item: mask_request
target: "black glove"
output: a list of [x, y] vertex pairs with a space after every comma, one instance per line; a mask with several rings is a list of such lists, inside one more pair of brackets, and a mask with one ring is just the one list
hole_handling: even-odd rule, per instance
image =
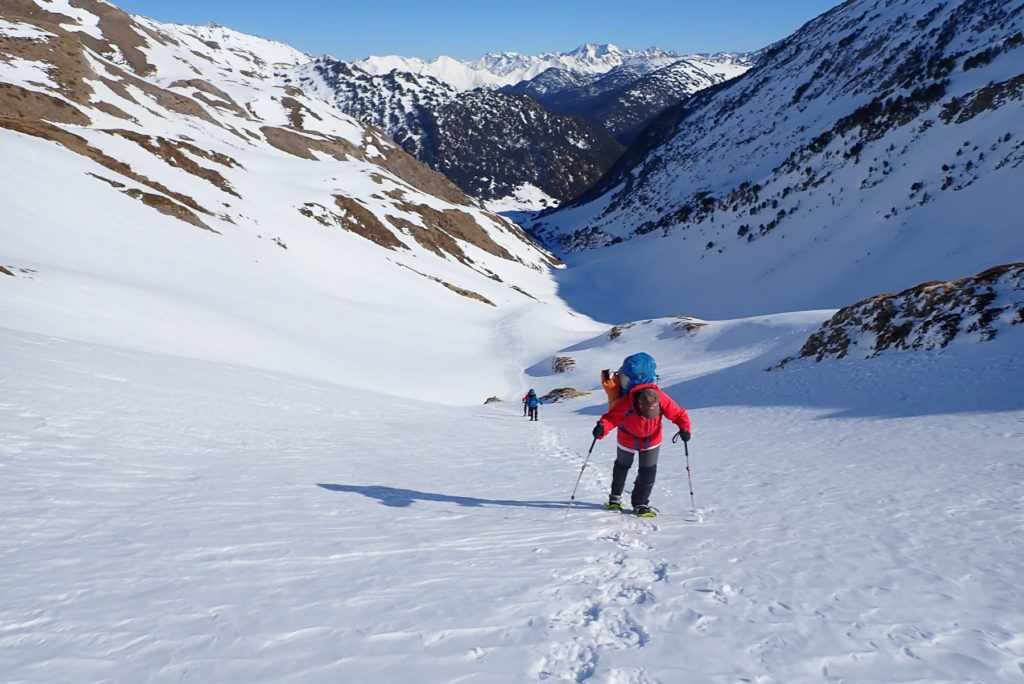
[[673, 439], [673, 442], [675, 442], [677, 438], [682, 440], [684, 443], [689, 441], [691, 437], [691, 433], [687, 430], [681, 429]]
[[595, 426], [592, 432], [595, 439], [599, 439], [603, 437], [605, 433], [605, 429], [603, 423], [599, 421]]

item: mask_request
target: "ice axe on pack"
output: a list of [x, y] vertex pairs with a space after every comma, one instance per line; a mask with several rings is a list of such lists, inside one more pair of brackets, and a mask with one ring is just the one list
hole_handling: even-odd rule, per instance
[[688, 443], [690, 436], [689, 431], [681, 430], [673, 436], [672, 441], [674, 443], [681, 439], [683, 443], [686, 462], [686, 468], [688, 479], [691, 501], [691, 507], [692, 511], [696, 516], [696, 511], [694, 501], [694, 496], [690, 466], [688, 456]]

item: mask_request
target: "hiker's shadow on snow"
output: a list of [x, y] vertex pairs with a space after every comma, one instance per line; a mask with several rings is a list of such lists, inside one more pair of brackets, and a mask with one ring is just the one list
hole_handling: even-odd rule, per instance
[[[331, 491], [360, 494], [369, 498], [378, 500], [382, 505], [399, 508], [408, 507], [419, 501], [432, 501], [450, 503], [466, 507], [511, 507], [535, 509], [565, 510], [569, 501], [535, 501], [500, 499], [488, 499], [441, 494], [376, 485], [366, 486], [318, 483], [317, 486]], [[596, 503], [575, 502], [573, 507], [584, 509], [599, 509], [604, 507]]]

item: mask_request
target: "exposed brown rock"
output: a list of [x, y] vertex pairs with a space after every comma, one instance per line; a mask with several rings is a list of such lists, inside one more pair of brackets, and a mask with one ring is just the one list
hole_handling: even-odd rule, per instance
[[511, 288], [512, 289], [527, 297], [536, 301], [536, 297], [530, 294], [518, 286], [512, 285]]
[[[251, 119], [249, 112], [243, 108], [225, 92], [203, 79], [177, 80], [167, 88], [190, 88], [196, 90], [192, 94], [192, 98], [214, 107], [228, 110], [245, 119]], [[204, 93], [217, 99], [205, 97]]]
[[335, 203], [342, 213], [333, 215], [338, 226], [349, 231], [366, 238], [383, 247], [390, 249], [395, 249], [399, 248], [408, 249], [407, 245], [402, 242], [371, 212], [352, 198], [339, 195], [335, 195]]
[[131, 131], [117, 129], [104, 131], [110, 134], [119, 136], [136, 143], [152, 154], [164, 160], [173, 166], [208, 181], [223, 191], [241, 199], [241, 197], [218, 171], [201, 166], [188, 155], [183, 153], [184, 150], [194, 155], [206, 158], [229, 167], [240, 166], [235, 160], [225, 155], [208, 151], [186, 142], [145, 135]]
[[280, 127], [264, 126], [260, 128], [268, 143], [280, 150], [303, 159], [316, 160], [313, 151], [324, 153], [339, 161], [362, 158], [360, 150], [348, 141], [335, 136], [313, 137]]
[[84, 126], [91, 125], [91, 119], [79, 109], [65, 100], [43, 93], [7, 83], [0, 83], [0, 118], [10, 118], [34, 121], [44, 120], [53, 122]]
[[695, 333], [707, 325], [706, 323], [688, 316], [677, 316], [674, 324], [674, 328], [683, 335], [690, 335]]
[[[375, 158], [376, 163], [419, 190], [454, 204], [471, 206], [476, 202], [442, 174], [431, 169], [426, 165], [393, 144], [389, 142], [375, 145], [384, 155], [383, 159]], [[364, 146], [376, 143], [371, 139], [364, 139]]]
[[126, 12], [112, 5], [91, 0], [70, 0], [71, 6], [85, 10], [99, 17], [98, 27], [106, 40], [101, 41], [83, 33], [78, 35], [84, 44], [100, 54], [110, 56], [115, 52], [111, 46], [116, 46], [134, 72], [140, 76], [146, 76], [155, 72], [155, 67], [149, 62], [140, 48], [148, 45], [146, 39], [140, 34], [142, 30]]
[[609, 333], [608, 340], [614, 340], [621, 336], [623, 331], [632, 327], [636, 324], [634, 323], [627, 323], [625, 324], [613, 326]]
[[211, 228], [190, 210], [165, 196], [141, 191], [137, 189], [131, 189], [123, 192], [164, 214], [169, 215], [201, 228], [219, 234], [219, 232]]
[[513, 256], [493, 240], [471, 214], [454, 209], [439, 210], [424, 204], [406, 204], [396, 204], [397, 209], [421, 216], [423, 224], [428, 230], [413, 230], [413, 236], [420, 245], [440, 255], [447, 253], [468, 264], [470, 260], [452, 237], [458, 238], [491, 254], [509, 260], [515, 260]]
[[[48, 76], [56, 87], [57, 92], [72, 102], [86, 106], [94, 92], [86, 80], [99, 78], [84, 57], [80, 33], [71, 33], [61, 27], [60, 23], [74, 23], [70, 17], [45, 12], [26, 0], [4, 0], [2, 16], [11, 20], [26, 22], [51, 34], [43, 40], [0, 37], [0, 52], [32, 62], [49, 64]], [[12, 7], [6, 7], [7, 2], [13, 3]]]
[[482, 302], [491, 306], [496, 306], [493, 302], [478, 293], [459, 287], [433, 276], [428, 275], [414, 269], [406, 265], [400, 264], [415, 273], [440, 284], [452, 291], [467, 298]]
[[291, 127], [300, 130], [304, 130], [304, 121], [307, 114], [316, 120], [323, 121], [321, 117], [297, 100], [292, 97], [283, 97], [281, 102], [288, 112], [288, 117]]

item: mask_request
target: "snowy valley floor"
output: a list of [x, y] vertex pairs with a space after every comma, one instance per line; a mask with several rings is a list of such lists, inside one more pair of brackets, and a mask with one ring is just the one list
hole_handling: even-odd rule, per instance
[[[598, 394], [542, 408], [540, 422], [527, 422], [515, 402], [467, 407], [431, 405], [238, 367], [132, 352], [0, 329], [0, 483], [0, 679], [4, 682], [523, 682], [543, 680], [629, 683], [676, 682], [1021, 682], [1024, 674], [1024, 413], [1019, 391], [1024, 375], [1012, 345], [995, 343], [922, 361], [875, 359], [876, 384], [843, 389], [843, 369], [725, 372], [669, 384], [667, 388], [692, 414], [695, 436], [689, 448], [697, 515], [692, 515], [682, 448], [666, 443], [652, 501], [664, 514], [651, 521], [603, 511], [614, 449], [609, 439], [596, 444], [568, 518], [565, 510], [604, 400]], [[930, 383], [899, 391], [913, 372]]]

